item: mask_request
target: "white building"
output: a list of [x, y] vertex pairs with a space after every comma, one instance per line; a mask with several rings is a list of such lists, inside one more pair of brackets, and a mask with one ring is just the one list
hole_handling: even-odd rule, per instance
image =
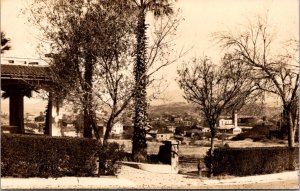
[[121, 122], [116, 122], [113, 126], [111, 132], [111, 134], [115, 134], [119, 135], [123, 133], [124, 132], [123, 125]]
[[219, 125], [219, 129], [230, 129], [234, 128], [233, 120], [231, 119], [220, 119], [219, 122], [218, 127]]
[[202, 132], [210, 132], [210, 128], [206, 127], [202, 129]]
[[233, 129], [232, 130], [232, 134], [238, 134], [242, 133], [242, 129], [238, 127], [237, 127]]

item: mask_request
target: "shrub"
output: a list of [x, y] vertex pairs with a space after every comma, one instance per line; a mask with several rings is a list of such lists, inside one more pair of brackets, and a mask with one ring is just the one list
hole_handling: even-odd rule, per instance
[[269, 137], [269, 129], [272, 128], [272, 125], [255, 125], [253, 128], [248, 131], [243, 132], [239, 134], [232, 138], [232, 140], [245, 140], [246, 138], [250, 138], [254, 140], [252, 141], [259, 141], [265, 139]]
[[299, 162], [299, 148], [275, 147], [261, 147], [259, 148], [223, 148], [215, 149], [214, 151], [213, 160], [208, 156], [205, 157], [210, 160], [207, 160], [206, 164], [209, 165], [212, 161], [213, 165], [213, 175], [222, 175], [224, 174], [245, 176], [243, 175], [265, 174], [272, 173], [281, 172], [285, 170], [294, 170], [296, 166]]
[[117, 143], [116, 142], [112, 142], [112, 143], [103, 144], [99, 152], [99, 174], [102, 175], [114, 175], [119, 171], [120, 167], [120, 165], [116, 162], [122, 160], [126, 157], [126, 154], [124, 150], [124, 145], [121, 145], [121, 146]]
[[96, 169], [96, 162], [95, 157], [99, 149], [99, 144], [96, 140], [81, 138], [40, 136], [33, 135], [5, 134], [1, 134], [1, 170], [2, 176], [27, 177], [50, 177], [73, 176], [93, 176]]
[[206, 155], [204, 156], [204, 160], [205, 166], [208, 168], [206, 169], [212, 170], [210, 169], [213, 159], [213, 157], [211, 155], [211, 147], [206, 153]]

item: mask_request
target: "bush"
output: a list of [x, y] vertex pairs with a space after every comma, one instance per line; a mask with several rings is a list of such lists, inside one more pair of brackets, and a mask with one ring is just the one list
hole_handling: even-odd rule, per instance
[[1, 134], [1, 170], [2, 176], [27, 177], [50, 177], [73, 176], [93, 176], [96, 169], [96, 162], [95, 158], [100, 146], [98, 142], [92, 139], [64, 137], [65, 138], [57, 137], [30, 135], [8, 134]]
[[121, 146], [117, 143], [115, 142], [111, 142], [113, 143], [108, 143], [103, 145], [100, 150], [99, 153], [99, 174], [102, 175], [115, 175], [119, 170], [121, 166], [118, 163], [117, 165], [117, 161], [123, 160], [126, 156], [126, 154], [124, 150], [124, 145], [121, 145]]
[[299, 148], [275, 147], [261, 147], [259, 148], [225, 148], [215, 149], [213, 158], [206, 156], [207, 160], [206, 164], [209, 165], [211, 161], [213, 164], [213, 175], [221, 175], [225, 174], [232, 175], [239, 175], [241, 176], [259, 174], [264, 174], [281, 172], [287, 170], [294, 170], [296, 166], [299, 162]]

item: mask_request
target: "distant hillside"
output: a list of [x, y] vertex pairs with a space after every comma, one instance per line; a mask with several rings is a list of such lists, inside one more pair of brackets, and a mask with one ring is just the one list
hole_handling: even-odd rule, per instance
[[191, 104], [186, 103], [182, 102], [176, 102], [172, 103], [161, 105], [150, 106], [149, 111], [148, 111], [150, 115], [159, 115], [164, 114], [179, 115], [188, 114], [192, 115], [196, 114], [198, 115], [197, 110], [196, 112], [196, 107]]
[[[150, 106], [149, 111], [148, 111], [151, 116], [158, 116], [163, 114], [180, 115], [188, 114], [194, 116], [199, 116], [199, 111], [197, 111], [197, 107], [195, 105], [182, 102], [176, 102], [172, 103], [161, 105]], [[279, 114], [281, 111], [280, 107], [268, 106], [266, 108], [262, 109], [261, 105], [257, 104], [252, 104], [249, 106], [245, 106], [239, 113], [240, 115], [259, 116], [263, 117], [262, 116], [272, 117]]]

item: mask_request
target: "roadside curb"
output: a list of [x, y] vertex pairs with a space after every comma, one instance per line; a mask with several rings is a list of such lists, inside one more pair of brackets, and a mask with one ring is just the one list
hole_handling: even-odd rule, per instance
[[115, 189], [124, 188], [122, 189], [136, 188], [136, 184], [129, 180], [121, 178], [103, 177], [62, 177], [58, 178], [1, 178], [1, 189], [44, 189], [42, 188], [51, 189], [97, 189], [104, 188]]

